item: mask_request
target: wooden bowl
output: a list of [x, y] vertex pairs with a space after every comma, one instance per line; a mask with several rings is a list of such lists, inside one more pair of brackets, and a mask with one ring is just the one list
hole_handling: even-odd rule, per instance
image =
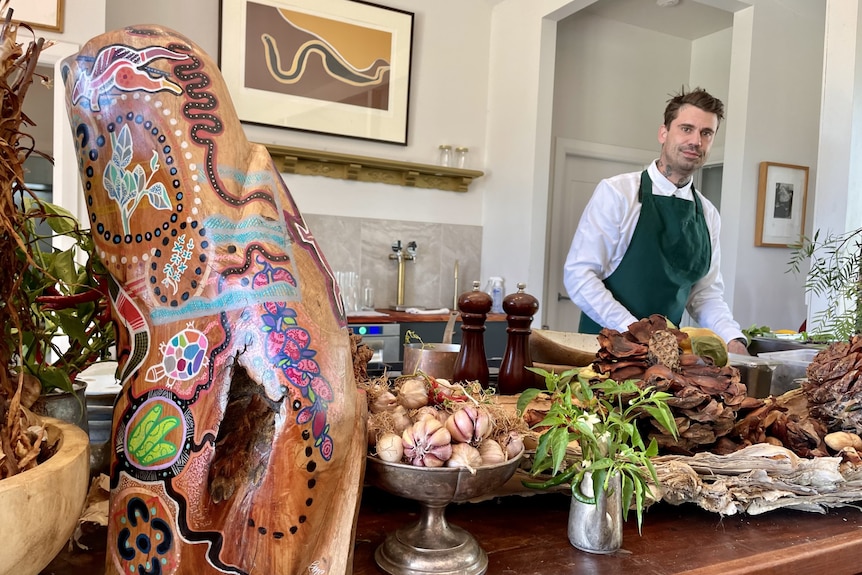
[[66, 545], [73, 532], [82, 510], [89, 484], [89, 438], [83, 430], [72, 424], [45, 417], [49, 438], [60, 436], [57, 451], [46, 461], [31, 469], [0, 481], [0, 530], [3, 534], [3, 551], [0, 555], [0, 573], [14, 573], [18, 575], [35, 575], [41, 572]]

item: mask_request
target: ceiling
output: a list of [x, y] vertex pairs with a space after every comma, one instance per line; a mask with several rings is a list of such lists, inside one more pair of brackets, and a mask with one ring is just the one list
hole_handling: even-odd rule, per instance
[[[655, 0], [599, 0], [575, 14], [586, 13], [621, 22], [634, 26], [686, 39], [693, 40], [733, 26], [733, 13], [693, 0], [681, 0], [674, 6], [660, 7]], [[737, 2], [726, 3], [733, 8], [739, 7]], [[711, 2], [715, 4], [721, 4], [721, 2]]]

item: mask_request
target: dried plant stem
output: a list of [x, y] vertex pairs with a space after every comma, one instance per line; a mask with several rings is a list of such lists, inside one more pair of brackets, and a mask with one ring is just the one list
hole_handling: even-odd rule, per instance
[[[14, 383], [8, 369], [23, 352], [23, 333], [29, 320], [29, 302], [23, 286], [24, 273], [29, 265], [34, 265], [29, 246], [30, 240], [25, 216], [15, 201], [15, 193], [25, 194], [23, 162], [34, 152], [32, 138], [21, 131], [22, 126], [33, 125], [23, 112], [24, 97], [33, 81], [39, 56], [44, 46], [44, 40], [40, 38], [29, 42], [26, 48], [17, 42], [18, 25], [11, 21], [12, 11], [5, 0], [0, 7], [5, 16], [0, 33], [0, 133], [0, 269], [5, 270], [0, 276], [0, 292], [7, 298], [0, 307], [0, 325], [4, 330], [0, 342], [0, 443], [3, 459], [0, 469], [0, 478], [12, 475], [35, 464], [36, 457], [32, 449], [39, 449], [39, 441], [32, 442], [20, 420], [25, 415], [21, 406], [21, 394], [25, 376], [20, 370]], [[30, 146], [21, 146], [21, 139], [30, 140]]]

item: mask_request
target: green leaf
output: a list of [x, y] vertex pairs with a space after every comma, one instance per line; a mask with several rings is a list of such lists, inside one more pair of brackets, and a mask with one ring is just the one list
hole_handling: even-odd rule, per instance
[[566, 456], [568, 443], [569, 443], [569, 434], [566, 429], [559, 428], [553, 429], [547, 434], [552, 438], [550, 439], [553, 462], [553, 473], [557, 473], [561, 468]]
[[678, 438], [678, 429], [672, 413], [666, 404], [662, 403], [657, 406], [645, 406], [645, 410], [657, 423], [661, 425], [664, 430], [671, 434], [674, 438]]
[[86, 332], [86, 327], [81, 320], [77, 309], [73, 309], [59, 310], [53, 313], [62, 331], [65, 334], [72, 340], [84, 343], [89, 339]]
[[629, 508], [630, 508], [633, 495], [634, 487], [632, 479], [627, 474], [621, 473], [621, 499], [623, 508], [626, 514]]
[[73, 385], [69, 375], [65, 371], [52, 366], [41, 366], [36, 373], [42, 384], [43, 390], [60, 389], [69, 392], [73, 392]]
[[54, 252], [50, 258], [51, 261], [48, 270], [49, 274], [68, 285], [74, 285], [78, 280], [78, 267], [74, 258], [74, 250], [71, 249], [60, 252]]
[[529, 404], [532, 401], [539, 395], [542, 393], [540, 389], [530, 388], [521, 393], [518, 399], [516, 407], [518, 416], [522, 416], [524, 413], [526, 408]]
[[556, 475], [549, 479], [543, 482], [534, 482], [522, 481], [522, 484], [526, 487], [534, 489], [546, 489], [560, 485], [569, 482], [578, 470], [574, 465], [571, 468], [560, 474]]

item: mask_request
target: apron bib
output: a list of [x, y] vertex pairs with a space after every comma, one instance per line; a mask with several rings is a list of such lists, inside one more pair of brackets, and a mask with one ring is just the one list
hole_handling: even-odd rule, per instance
[[[700, 199], [692, 186], [694, 202], [671, 196], [657, 196], [652, 193], [652, 181], [645, 169], [641, 177], [639, 197], [642, 207], [630, 244], [618, 267], [603, 283], [613, 296], [637, 318], [641, 319], [653, 314], [661, 314], [676, 325], [680, 322], [692, 286], [707, 273], [711, 262], [711, 242]], [[599, 333], [602, 327], [582, 312], [579, 329], [581, 333]]]

